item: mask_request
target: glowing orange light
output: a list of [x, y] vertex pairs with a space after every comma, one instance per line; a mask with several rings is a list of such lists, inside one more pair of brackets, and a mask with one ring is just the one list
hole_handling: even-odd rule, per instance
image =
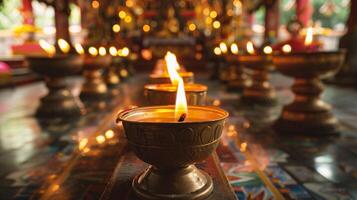
[[110, 129], [105, 132], [105, 137], [108, 139], [110, 139], [114, 137], [114, 131]]
[[113, 32], [118, 33], [121, 29], [120, 25], [118, 24], [114, 24], [112, 27]]
[[273, 51], [272, 47], [268, 46], [265, 46], [263, 50], [265, 54], [271, 54]]
[[245, 152], [247, 148], [247, 144], [248, 145], [246, 142], [242, 142], [244, 143], [241, 143], [240, 147], [240, 151], [243, 152]]
[[221, 50], [222, 53], [226, 53], [228, 50], [226, 43], [222, 42], [220, 42], [219, 46]]
[[98, 135], [100, 136], [96, 136], [96, 140], [98, 144], [100, 144], [104, 143], [106, 139], [103, 135]]
[[88, 51], [90, 55], [95, 56], [99, 55], [98, 54], [98, 50], [94, 47], [89, 47]]
[[221, 47], [215, 47], [214, 50], [213, 50], [215, 55], [221, 55], [222, 53], [221, 49], [219, 48]]
[[194, 23], [190, 23], [188, 27], [190, 31], [192, 31], [196, 30], [196, 25]]
[[213, 22], [213, 28], [218, 29], [221, 27], [221, 23], [220, 22], [216, 20], [216, 21]]
[[88, 139], [86, 138], [84, 138], [80, 140], [78, 146], [79, 150], [84, 150], [88, 143]]
[[216, 106], [220, 106], [221, 103], [219, 99], [215, 99], [213, 102], [213, 105]]
[[249, 42], [248, 41], [246, 45], [247, 51], [249, 54], [254, 54], [255, 52], [253, 43], [250, 41]]
[[100, 4], [98, 0], [93, 0], [92, 3], [92, 7], [96, 9], [99, 8]]
[[177, 73], [177, 69], [179, 69], [179, 65], [176, 59], [176, 56], [172, 53], [168, 51], [165, 56], [165, 60], [167, 68], [168, 73], [172, 84], [174, 85], [178, 85], [181, 78], [178, 72]]
[[123, 47], [125, 48], [121, 49], [121, 56], [126, 57], [129, 55], [130, 51], [128, 47]]
[[306, 46], [311, 45], [311, 44], [313, 40], [313, 31], [312, 27], [308, 27], [310, 28], [307, 28], [306, 33], [306, 35], [304, 43]]
[[68, 53], [70, 51], [70, 47], [69, 43], [65, 40], [61, 38], [59, 39], [58, 39], [57, 43], [60, 49], [63, 53]]
[[74, 47], [75, 47], [76, 52], [81, 55], [84, 54], [84, 49], [81, 44], [77, 43], [76, 43]]
[[109, 48], [109, 51], [110, 55], [115, 56], [117, 56], [117, 51], [116, 47], [112, 46]]
[[182, 78], [180, 78], [178, 82], [177, 94], [176, 95], [175, 112], [175, 119], [179, 119], [184, 113], [186, 116], [187, 119], [188, 111], [186, 97], [184, 86], [184, 83]]
[[238, 46], [236, 43], [232, 43], [234, 44], [231, 44], [230, 49], [233, 54], [238, 54], [239, 51]]
[[50, 44], [46, 41], [41, 39], [40, 41], [39, 39], [39, 44], [42, 49], [48, 54], [51, 55], [55, 54], [56, 51], [54, 46]]
[[127, 15], [125, 11], [120, 11], [118, 14], [119, 18], [124, 19]]
[[282, 47], [282, 51], [285, 53], [290, 53], [292, 49], [290, 45], [288, 44], [286, 44]]
[[145, 24], [142, 29], [143, 29], [144, 32], [149, 32], [151, 29], [150, 25], [146, 24]]
[[107, 51], [106, 51], [105, 47], [100, 47], [99, 50], [99, 55], [104, 56], [106, 55]]
[[215, 11], [211, 11], [209, 15], [211, 18], [216, 18], [217, 16], [217, 12]]

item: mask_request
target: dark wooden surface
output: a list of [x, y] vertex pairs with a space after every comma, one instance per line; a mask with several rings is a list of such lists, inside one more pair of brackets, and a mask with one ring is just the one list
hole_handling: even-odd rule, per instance
[[[224, 84], [207, 80], [206, 75], [197, 74], [197, 82], [209, 85], [209, 104], [218, 104], [231, 113], [217, 154], [221, 161], [221, 165], [239, 199], [275, 199], [282, 196], [287, 199], [357, 199], [357, 94], [356, 90], [329, 85], [322, 97], [333, 106], [333, 111], [341, 123], [342, 129], [340, 137], [327, 137], [313, 138], [306, 136], [278, 135], [269, 127], [278, 116], [282, 105], [292, 101], [292, 93], [288, 90], [292, 80], [274, 73], [272, 81], [279, 94], [279, 106], [269, 108], [237, 106], [239, 97], [238, 93], [227, 93]], [[138, 74], [119, 87], [119, 95], [113, 96], [104, 102], [88, 106], [88, 114], [75, 121], [65, 122], [34, 119], [33, 115], [40, 97], [47, 93], [43, 83], [35, 83], [10, 89], [0, 90], [0, 199], [100, 199], [121, 157], [125, 143], [121, 137], [122, 127], [115, 127], [113, 119], [117, 111], [135, 105], [143, 105], [142, 88], [146, 75]], [[104, 134], [109, 128], [115, 132], [115, 138], [107, 139], [103, 144], [99, 144], [94, 137]], [[73, 78], [68, 80], [73, 86], [74, 93], [79, 94], [82, 78]], [[77, 143], [86, 137], [89, 141], [85, 149], [80, 150]], [[240, 151], [241, 143], [247, 143], [247, 151]]]

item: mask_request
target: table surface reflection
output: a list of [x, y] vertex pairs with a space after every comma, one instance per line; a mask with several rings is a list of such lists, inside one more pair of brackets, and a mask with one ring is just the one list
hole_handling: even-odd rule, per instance
[[[40, 99], [46, 92], [44, 84], [40, 82], [0, 91], [0, 199], [99, 199], [120, 157], [120, 150], [123, 146], [121, 128], [114, 125], [114, 116], [119, 110], [145, 104], [142, 88], [148, 74], [139, 74], [111, 90], [112, 96], [101, 102], [84, 102], [89, 113], [80, 118], [63, 121], [38, 120], [32, 116]], [[277, 90], [280, 104], [270, 108], [237, 106], [239, 94], [226, 92], [224, 85], [216, 81], [209, 81], [203, 73], [196, 82], [209, 85], [208, 104], [219, 105], [230, 112], [230, 117], [227, 122], [221, 146], [217, 151], [222, 165], [239, 199], [274, 199], [277, 192], [286, 198], [299, 199], [356, 199], [357, 195], [357, 92], [351, 89], [328, 85], [322, 97], [333, 106], [333, 111], [340, 121], [342, 128], [341, 135], [337, 137], [312, 138], [305, 136], [285, 136], [276, 134], [270, 127], [272, 122], [278, 117], [282, 105], [292, 101], [292, 94], [289, 90], [292, 80], [277, 74], [273, 74], [272, 82]], [[78, 94], [83, 79], [76, 77], [68, 80], [71, 84], [73, 93]], [[246, 161], [258, 164], [253, 173], [244, 170]], [[242, 143], [247, 144], [249, 150], [243, 154], [233, 148], [239, 148]], [[114, 131], [114, 137], [105, 132], [109, 130]], [[226, 153], [225, 147], [229, 149], [230, 153]], [[235, 159], [229, 157], [233, 152]], [[266, 184], [265, 179], [273, 185]]]

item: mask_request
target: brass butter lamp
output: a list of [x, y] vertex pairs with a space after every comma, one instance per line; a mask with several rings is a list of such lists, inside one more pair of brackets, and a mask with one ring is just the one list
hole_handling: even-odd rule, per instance
[[285, 75], [294, 78], [294, 83], [292, 87], [292, 92], [294, 93], [295, 97], [291, 104], [284, 106], [281, 116], [275, 124], [275, 127], [278, 131], [286, 133], [305, 134], [313, 135], [326, 134], [336, 134], [338, 131], [338, 124], [336, 119], [331, 112], [331, 106], [322, 100], [321, 99], [321, 95], [324, 89], [324, 86], [321, 79], [331, 76], [339, 70], [344, 61], [346, 52], [342, 50], [326, 52], [321, 51], [307, 52], [298, 52], [274, 54], [273, 59], [276, 69]]
[[57, 48], [43, 40], [40, 40], [39, 43], [46, 53], [45, 55], [32, 56], [26, 57], [27, 62], [31, 70], [43, 76], [45, 80], [46, 86], [48, 89], [47, 95], [41, 98], [39, 107], [37, 109], [35, 115], [40, 118], [54, 118], [75, 117], [79, 116], [85, 112], [84, 108], [78, 97], [75, 97], [70, 90], [67, 82], [66, 81], [66, 77], [77, 74], [81, 71], [83, 64], [83, 57], [75, 53], [72, 53], [70, 44], [66, 41], [62, 39], [59, 39]]
[[238, 55], [238, 60], [241, 65], [248, 69], [252, 70], [252, 80], [251, 84], [247, 85], [243, 88], [243, 94], [240, 100], [245, 104], [250, 104], [255, 105], [253, 104], [268, 106], [277, 104], [276, 94], [275, 89], [271, 86], [270, 81], [270, 77], [269, 72], [273, 69], [272, 56], [272, 48], [269, 46], [267, 46], [263, 49], [264, 53], [258, 53], [254, 48], [252, 42], [247, 42], [247, 53]]
[[213, 190], [213, 182], [211, 177], [205, 172], [197, 168], [194, 164], [204, 160], [216, 149], [220, 139], [225, 120], [228, 116], [227, 112], [216, 107], [192, 106], [187, 106], [185, 99], [183, 81], [181, 80], [179, 84], [177, 92], [176, 105], [168, 106], [140, 107], [118, 113], [117, 121], [123, 124], [124, 130], [130, 145], [137, 156], [142, 160], [151, 165], [146, 170], [136, 176], [132, 183], [133, 193], [141, 199], [173, 199], [180, 200], [203, 199], [209, 196]]

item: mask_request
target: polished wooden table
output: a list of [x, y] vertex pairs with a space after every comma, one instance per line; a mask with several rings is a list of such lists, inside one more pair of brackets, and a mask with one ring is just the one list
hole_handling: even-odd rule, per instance
[[[126, 144], [121, 128], [114, 125], [114, 116], [119, 110], [145, 104], [142, 95], [142, 89], [148, 74], [137, 74], [112, 92], [112, 96], [105, 101], [87, 104], [88, 113], [77, 120], [37, 120], [33, 116], [40, 97], [47, 93], [44, 84], [40, 82], [9, 89], [0, 90], [0, 199], [98, 199], [108, 197], [108, 185], [111, 181], [125, 152]], [[221, 144], [217, 150], [220, 165], [236, 196], [241, 199], [357, 199], [357, 90], [328, 85], [323, 98], [333, 105], [333, 111], [342, 124], [341, 135], [337, 137], [327, 137], [313, 138], [306, 136], [276, 134], [269, 126], [278, 116], [282, 105], [292, 100], [292, 95], [289, 89], [291, 80], [278, 74], [273, 75], [272, 82], [278, 92], [279, 105], [274, 107], [252, 107], [238, 106], [239, 93], [226, 93], [226, 86], [218, 82], [209, 81], [204, 74], [197, 74], [197, 82], [209, 85], [208, 104], [218, 105], [231, 112], [225, 128]], [[73, 83], [73, 92], [79, 94], [80, 86], [83, 80], [77, 76], [68, 80]], [[112, 138], [108, 130], [114, 131], [114, 137]]]

